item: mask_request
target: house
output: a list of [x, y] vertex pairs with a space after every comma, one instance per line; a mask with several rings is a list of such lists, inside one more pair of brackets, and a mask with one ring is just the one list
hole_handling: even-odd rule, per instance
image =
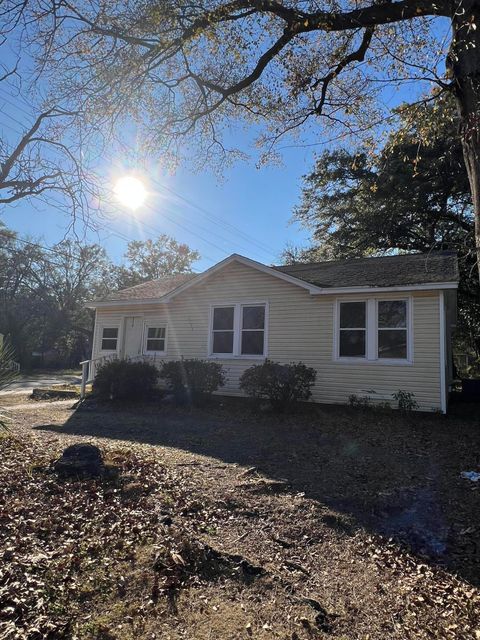
[[203, 273], [178, 275], [128, 288], [89, 304], [96, 312], [92, 359], [84, 364], [85, 378], [92, 378], [98, 364], [109, 358], [147, 358], [159, 363], [166, 359], [195, 358], [215, 359], [224, 365], [228, 380], [221, 393], [240, 396], [239, 379], [245, 369], [268, 358], [283, 363], [301, 361], [316, 369], [317, 375], [312, 400], [325, 403], [347, 403], [351, 395], [368, 396], [374, 401], [387, 401], [400, 389], [413, 393], [421, 410], [446, 412], [452, 369], [451, 333], [455, 325], [458, 270], [456, 255], [450, 252], [401, 255], [269, 267], [235, 253]]

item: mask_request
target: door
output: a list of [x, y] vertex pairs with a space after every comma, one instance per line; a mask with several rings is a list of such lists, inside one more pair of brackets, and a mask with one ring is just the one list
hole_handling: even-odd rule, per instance
[[143, 318], [144, 317], [138, 316], [125, 317], [123, 352], [123, 357], [126, 358], [137, 356], [142, 354], [143, 332], [144, 325]]

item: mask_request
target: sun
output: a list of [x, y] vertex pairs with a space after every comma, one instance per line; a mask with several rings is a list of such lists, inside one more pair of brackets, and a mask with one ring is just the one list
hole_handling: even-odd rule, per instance
[[143, 182], [139, 178], [132, 176], [124, 176], [117, 180], [114, 187], [114, 193], [117, 200], [124, 206], [132, 210], [135, 210], [141, 207], [147, 198], [147, 191]]

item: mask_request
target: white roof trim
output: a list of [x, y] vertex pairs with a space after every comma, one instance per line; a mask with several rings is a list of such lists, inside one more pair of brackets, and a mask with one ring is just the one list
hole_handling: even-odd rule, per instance
[[357, 293], [377, 293], [403, 291], [416, 291], [433, 290], [456, 289], [458, 288], [458, 282], [436, 282], [434, 283], [429, 283], [413, 285], [403, 285], [384, 287], [377, 287], [373, 286], [367, 287], [337, 287], [323, 288], [311, 293], [314, 295], [327, 295]]

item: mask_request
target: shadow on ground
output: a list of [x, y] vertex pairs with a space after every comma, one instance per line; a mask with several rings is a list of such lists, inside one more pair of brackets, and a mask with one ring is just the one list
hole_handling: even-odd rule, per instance
[[295, 415], [281, 417], [257, 412], [244, 400], [217, 400], [211, 407], [198, 410], [170, 407], [87, 406], [75, 412], [64, 425], [40, 425], [35, 428], [68, 434], [123, 440], [175, 448], [232, 463], [251, 466], [272, 479], [285, 481], [290, 491], [299, 492], [348, 516], [352, 532], [359, 526], [396, 539], [422, 558], [439, 564], [475, 584], [480, 585], [480, 486], [460, 477], [461, 471], [478, 469], [480, 464], [480, 407], [471, 405], [468, 411], [454, 411], [451, 416], [413, 414], [405, 417], [397, 412], [379, 412], [338, 407], [310, 406]]

